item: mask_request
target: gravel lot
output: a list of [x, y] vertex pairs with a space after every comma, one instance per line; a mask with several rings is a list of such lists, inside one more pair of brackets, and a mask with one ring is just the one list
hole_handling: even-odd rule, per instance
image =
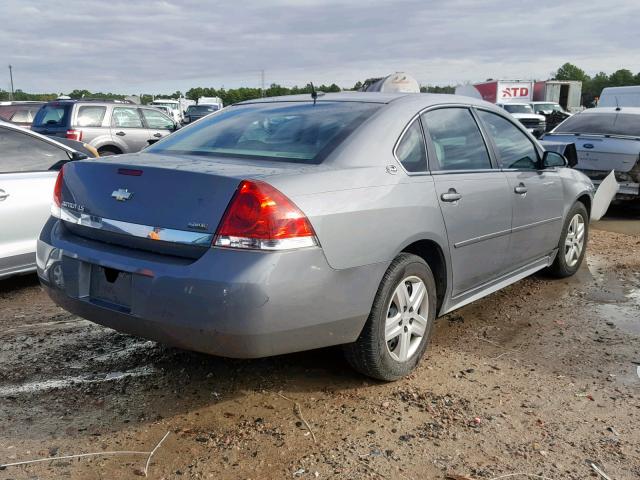
[[[385, 385], [353, 374], [335, 348], [254, 361], [227, 360], [173, 349], [96, 326], [53, 306], [32, 276], [0, 281], [0, 463], [104, 451], [150, 451], [167, 432], [171, 432], [150, 461], [148, 478], [228, 479], [327, 478], [445, 479], [448, 474], [464, 479], [490, 479], [514, 473], [528, 474], [508, 478], [582, 479], [596, 477], [587, 461], [594, 461], [614, 480], [640, 479], [640, 233], [625, 234], [593, 229], [587, 263], [574, 278], [557, 282], [538, 274], [439, 320], [430, 350], [417, 371], [407, 379]], [[145, 454], [54, 460], [0, 470], [1, 479], [67, 478], [71, 479], [138, 478], [144, 474]]]

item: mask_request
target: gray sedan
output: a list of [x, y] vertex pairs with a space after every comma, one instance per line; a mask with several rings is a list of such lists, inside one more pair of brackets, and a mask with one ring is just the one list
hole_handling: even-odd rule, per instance
[[504, 111], [488, 103], [466, 97], [418, 94], [343, 93], [323, 95], [316, 99], [301, 96], [261, 99], [236, 105], [185, 128], [138, 154], [69, 163], [58, 176], [54, 214], [42, 231], [38, 245], [38, 275], [52, 299], [66, 309], [102, 325], [188, 349], [232, 357], [260, 357], [342, 344], [348, 361], [361, 373], [391, 381], [409, 373], [423, 356], [436, 318], [545, 268], [560, 278], [574, 274], [584, 259], [593, 189], [590, 179], [566, 166], [566, 159], [558, 153], [544, 151], [538, 142]]

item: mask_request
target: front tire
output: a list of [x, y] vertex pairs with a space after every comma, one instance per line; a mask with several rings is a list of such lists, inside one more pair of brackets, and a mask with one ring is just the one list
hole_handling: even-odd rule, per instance
[[567, 216], [560, 238], [558, 246], [558, 252], [553, 263], [549, 268], [549, 273], [558, 278], [565, 278], [574, 275], [579, 268], [585, 256], [588, 239], [589, 221], [589, 217], [586, 207], [581, 202], [577, 202], [572, 207]]
[[378, 289], [370, 315], [357, 342], [343, 346], [346, 358], [353, 368], [363, 374], [378, 379], [388, 381], [396, 380], [408, 374], [414, 369], [424, 353], [431, 336], [436, 314], [436, 290], [434, 278], [430, 268], [423, 259], [415, 255], [404, 253], [397, 256], [387, 270]]

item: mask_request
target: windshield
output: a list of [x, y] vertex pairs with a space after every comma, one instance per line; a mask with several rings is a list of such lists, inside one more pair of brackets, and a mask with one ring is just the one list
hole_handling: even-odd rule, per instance
[[620, 113], [590, 113], [584, 112], [570, 117], [558, 126], [553, 133], [570, 133], [627, 136], [640, 137], [640, 115]]
[[512, 104], [506, 104], [502, 106], [506, 111], [513, 114], [513, 113], [526, 114], [534, 114], [533, 110], [530, 105]]
[[207, 117], [193, 125], [182, 129], [147, 149], [146, 152], [190, 154], [208, 156], [247, 157], [257, 159], [289, 161], [303, 163], [319, 163], [365, 119], [372, 115], [380, 106], [379, 104], [348, 102], [319, 102], [315, 105], [310, 102], [285, 102], [242, 105], [223, 110], [218, 114]]
[[555, 111], [564, 112], [564, 110], [559, 104], [553, 103], [541, 103], [539, 104], [534, 104], [533, 107], [537, 113], [538, 112], [541, 111], [546, 112], [550, 112]]
[[219, 109], [215, 106], [209, 105], [205, 105], [201, 106], [192, 106], [188, 107], [188, 113], [210, 113], [218, 110]]
[[157, 103], [153, 102], [152, 105], [153, 106], [158, 106], [163, 107], [169, 109], [176, 109], [178, 108], [177, 104], [169, 103]]
[[66, 126], [67, 124], [68, 113], [71, 105], [67, 104], [47, 104], [40, 109], [36, 115], [32, 126], [41, 127], [53, 127]]

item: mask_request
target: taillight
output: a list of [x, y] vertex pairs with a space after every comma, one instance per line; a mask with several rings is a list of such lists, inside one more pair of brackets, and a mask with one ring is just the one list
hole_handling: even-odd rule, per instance
[[53, 201], [51, 207], [51, 215], [57, 218], [61, 217], [62, 191], [63, 178], [64, 166], [63, 166], [58, 173], [56, 181], [54, 186], [53, 197]]
[[242, 181], [229, 204], [217, 230], [214, 242], [215, 246], [224, 247], [269, 250], [280, 250], [313, 246], [317, 245], [315, 233], [308, 219], [300, 209], [283, 194], [269, 184], [259, 181], [246, 181]]
[[82, 130], [77, 130], [71, 129], [66, 131], [66, 138], [69, 139], [77, 141], [81, 141], [82, 139]]

